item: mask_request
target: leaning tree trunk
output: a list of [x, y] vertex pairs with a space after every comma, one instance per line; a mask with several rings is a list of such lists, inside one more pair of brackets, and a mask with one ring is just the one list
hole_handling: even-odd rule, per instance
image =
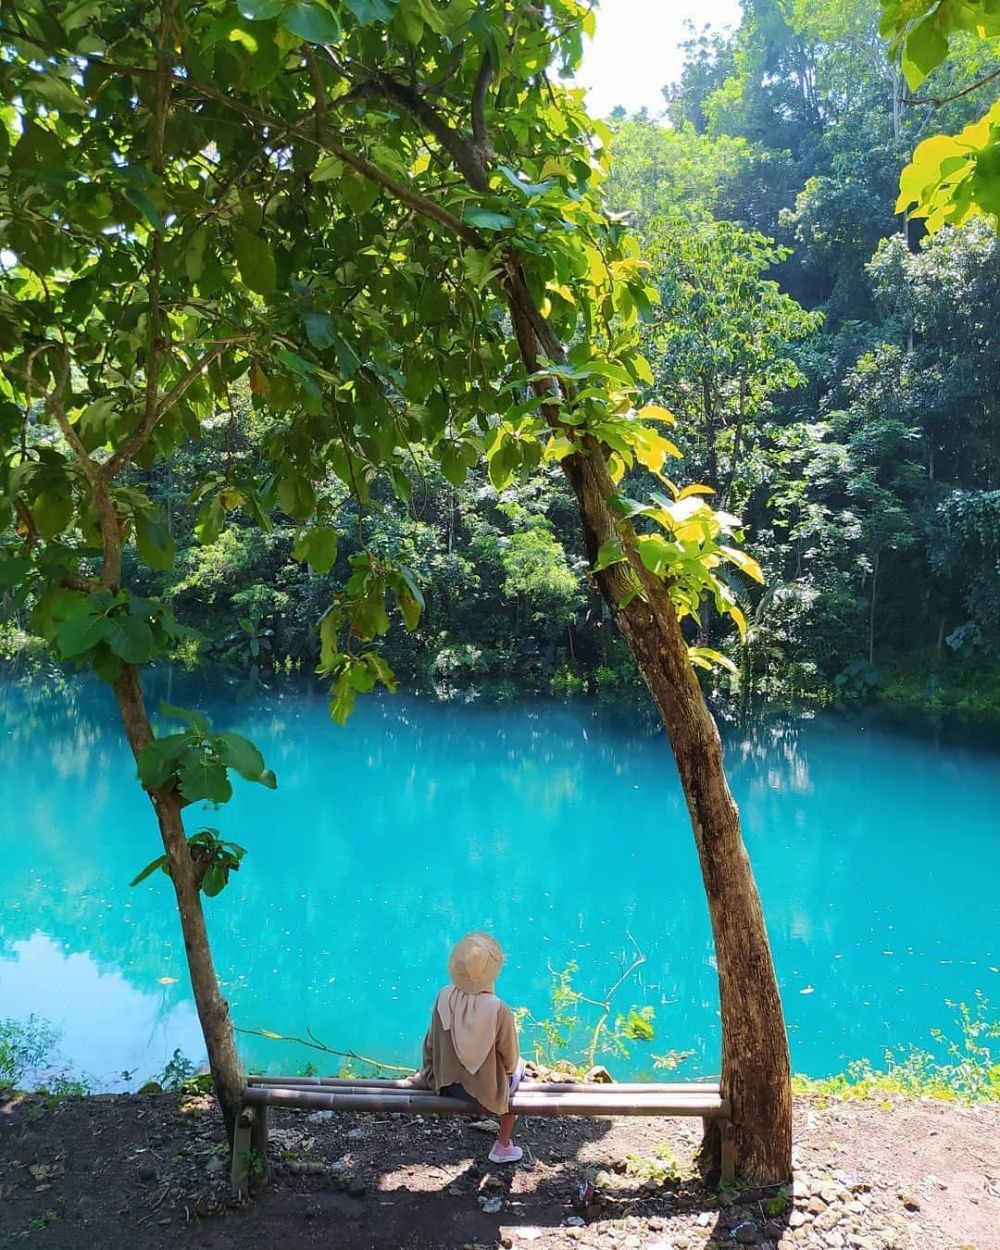
[[[652, 695], [669, 737], [692, 823], [711, 918], [719, 979], [722, 1031], [722, 1088], [733, 1104], [738, 1164], [742, 1178], [758, 1182], [781, 1181], [791, 1174], [791, 1100], [789, 1055], [783, 1013], [760, 898], [741, 835], [739, 815], [725, 776], [720, 737], [688, 657], [686, 644], [665, 584], [636, 563], [634, 567], [643, 584], [645, 600], [637, 596], [623, 609], [620, 604], [628, 584], [620, 569], [613, 567], [598, 575], [599, 584]], [[589, 556], [594, 563], [600, 546], [619, 531], [607, 502], [612, 488], [602, 456], [591, 454], [563, 462], [580, 507]]]
[[[667, 730], [691, 818], [712, 925], [719, 981], [722, 1030], [722, 1091], [732, 1102], [738, 1170], [743, 1179], [760, 1183], [784, 1181], [791, 1175], [791, 1098], [789, 1054], [781, 1002], [759, 894], [741, 835], [739, 815], [725, 776], [720, 736], [688, 657], [687, 646], [665, 582], [647, 571], [635, 551], [631, 531], [612, 511], [610, 502], [615, 493], [603, 449], [592, 440], [586, 449], [563, 459], [562, 465], [577, 499], [589, 560], [595, 565], [601, 545], [614, 538], [621, 539], [644, 596], [631, 596], [632, 580], [621, 564], [597, 572], [596, 581], [634, 657]], [[564, 350], [533, 303], [524, 283], [511, 273], [507, 285], [508, 304], [527, 372], [536, 375], [542, 350], [552, 360], [564, 359]], [[715, 1160], [719, 1143], [709, 1136], [703, 1153]], [[549, 423], [559, 427], [559, 407], [545, 408]]]
[[[199, 1020], [204, 1037], [215, 1090], [225, 1122], [227, 1138], [231, 1143], [236, 1120], [241, 1108], [245, 1077], [235, 1046], [228, 1004], [221, 994], [210, 950], [197, 867], [189, 851], [182, 819], [182, 802], [176, 791], [164, 792], [147, 792], [156, 815], [176, 897], [188, 968]], [[126, 665], [114, 688], [128, 741], [136, 758], [152, 737], [139, 672], [134, 666]]]

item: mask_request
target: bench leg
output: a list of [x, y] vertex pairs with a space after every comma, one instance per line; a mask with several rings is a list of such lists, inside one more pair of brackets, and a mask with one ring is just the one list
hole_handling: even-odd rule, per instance
[[721, 1151], [720, 1160], [720, 1180], [722, 1184], [733, 1185], [735, 1178], [736, 1151], [735, 1146], [735, 1133], [731, 1121], [727, 1119], [719, 1119], [717, 1123], [720, 1131]]
[[233, 1195], [239, 1197], [246, 1197], [249, 1189], [249, 1152], [251, 1148], [254, 1125], [254, 1112], [250, 1109], [244, 1109], [238, 1117], [233, 1135], [231, 1165], [231, 1179]]
[[268, 1147], [269, 1143], [268, 1110], [268, 1105], [260, 1105], [254, 1108], [254, 1117], [251, 1129], [251, 1147], [256, 1170], [254, 1175], [262, 1181], [266, 1179], [268, 1174]]

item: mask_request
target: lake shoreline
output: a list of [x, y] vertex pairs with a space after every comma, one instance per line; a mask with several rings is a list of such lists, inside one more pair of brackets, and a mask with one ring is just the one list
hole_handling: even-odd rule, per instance
[[[692, 1164], [699, 1130], [685, 1120], [526, 1121], [518, 1137], [528, 1148], [526, 1164], [509, 1171], [491, 1168], [485, 1157], [490, 1139], [464, 1122], [341, 1116], [317, 1122], [302, 1112], [276, 1113], [271, 1139], [271, 1178], [245, 1206], [230, 1200], [221, 1117], [206, 1095], [103, 1095], [58, 1100], [27, 1094], [0, 1103], [5, 1130], [0, 1139], [0, 1233], [12, 1241], [61, 1250], [159, 1250], [163, 1245], [200, 1247], [238, 1244], [246, 1250], [280, 1245], [287, 1250], [328, 1243], [334, 1227], [338, 1250], [456, 1250], [476, 1246], [571, 1250], [581, 1247], [699, 1250], [725, 1245], [759, 1245], [768, 1250], [873, 1250], [911, 1244], [923, 1250], [1000, 1250], [1000, 1172], [992, 1145], [1000, 1136], [1000, 1103], [963, 1107], [932, 1099], [891, 1097], [854, 1101], [796, 1096], [795, 1179], [791, 1186], [723, 1193], [702, 1184]], [[573, 1201], [585, 1179], [596, 1191], [585, 1209]]]

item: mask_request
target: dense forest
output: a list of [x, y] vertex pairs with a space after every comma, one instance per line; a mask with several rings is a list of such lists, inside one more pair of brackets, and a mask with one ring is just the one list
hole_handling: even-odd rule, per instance
[[[983, 219], [928, 237], [893, 211], [899, 175], [919, 138], [977, 116], [977, 94], [944, 104], [911, 103], [864, 0], [752, 0], [737, 31], [691, 35], [681, 80], [665, 88], [663, 116], [612, 114], [607, 202], [637, 233], [658, 299], [641, 308], [648, 398], [676, 414], [677, 479], [711, 486], [715, 505], [741, 517], [766, 583], [730, 571], [733, 589], [747, 606], [746, 636], [705, 609], [690, 638], [727, 655], [737, 671], [716, 678], [746, 696], [889, 697], [930, 706], [985, 710], [997, 693], [996, 643], [1000, 634], [1000, 355], [995, 310], [1000, 299], [1000, 242]], [[196, 456], [184, 449], [152, 469], [150, 486], [179, 542], [175, 560], [159, 573], [135, 561], [132, 584], [168, 600], [190, 633], [183, 653], [226, 663], [260, 681], [276, 669], [313, 669], [320, 647], [316, 624], [361, 547], [406, 562], [427, 601], [420, 631], [388, 635], [387, 657], [411, 687], [512, 697], [520, 692], [622, 694], [639, 687], [633, 663], [590, 582], [571, 496], [558, 466], [529, 465], [503, 490], [503, 470], [490, 476], [468, 443], [438, 461], [416, 448], [408, 509], [398, 507], [397, 482], [375, 482], [362, 516], [350, 485], [333, 476], [321, 491], [322, 529], [302, 530], [293, 486], [272, 481], [266, 518], [227, 508], [270, 428], [252, 393], [267, 382], [252, 375], [228, 388]], [[987, 53], [970, 40], [927, 83], [924, 98], [951, 96], [976, 79]], [[407, 377], [406, 398], [419, 408], [444, 402], [431, 364]], [[31, 660], [21, 618], [31, 605], [15, 603], [0, 637], [7, 656]], [[435, 287], [418, 311], [431, 322], [448, 310]], [[40, 515], [36, 523], [57, 533], [64, 518]], [[102, 413], [87, 413], [97, 439]]]

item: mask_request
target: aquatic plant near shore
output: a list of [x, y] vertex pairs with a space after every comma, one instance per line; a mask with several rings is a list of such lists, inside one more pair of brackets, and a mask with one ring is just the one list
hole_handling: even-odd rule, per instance
[[939, 1098], [968, 1105], [986, 1102], [1000, 1102], [1000, 1056], [989, 1043], [1000, 1038], [1000, 1017], [991, 1016], [989, 1002], [985, 994], [977, 989], [974, 1004], [948, 1002], [949, 1007], [958, 1007], [958, 1038], [949, 1038], [942, 1029], [931, 1029], [931, 1036], [943, 1051], [945, 1058], [913, 1044], [895, 1046], [884, 1051], [884, 1067], [878, 1069], [867, 1059], [852, 1062], [845, 1073], [815, 1080], [801, 1074], [793, 1078], [793, 1092], [841, 1099], [864, 1099], [888, 1095], [898, 1095]]

